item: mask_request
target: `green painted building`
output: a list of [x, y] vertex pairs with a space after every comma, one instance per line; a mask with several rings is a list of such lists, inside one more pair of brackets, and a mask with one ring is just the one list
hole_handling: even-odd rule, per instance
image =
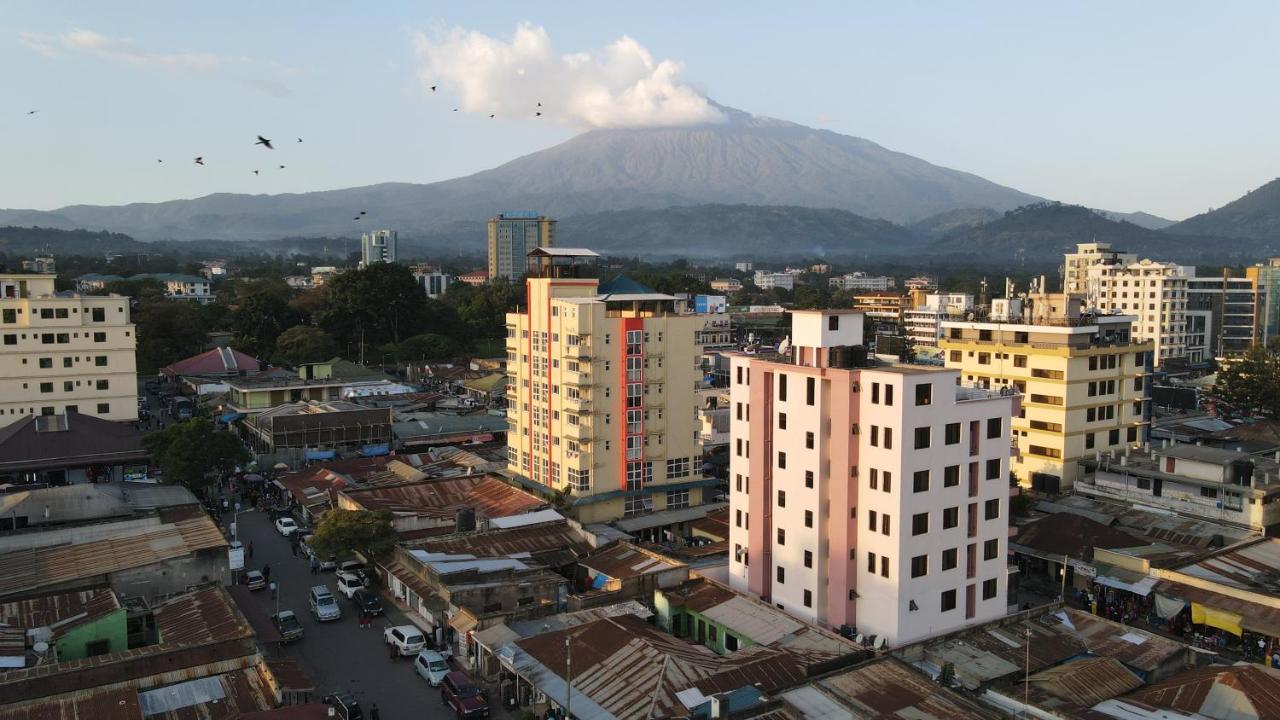
[[47, 627], [49, 641], [56, 649], [58, 661], [65, 661], [128, 650], [127, 612], [110, 588], [53, 594], [0, 604], [0, 624], [23, 628], [29, 631], [35, 630], [38, 638]]

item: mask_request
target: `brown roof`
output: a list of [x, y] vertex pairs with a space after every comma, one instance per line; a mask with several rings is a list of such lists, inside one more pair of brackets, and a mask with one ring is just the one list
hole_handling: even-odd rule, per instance
[[883, 718], [934, 718], [938, 720], [989, 720], [997, 715], [956, 692], [940, 687], [923, 674], [915, 671], [898, 659], [886, 656], [825, 679], [817, 683], [854, 710], [854, 717]]
[[255, 598], [252, 591], [245, 585], [239, 584], [227, 587], [228, 592], [240, 612], [253, 630], [259, 642], [266, 643], [278, 642], [282, 639], [278, 630], [272, 622], [267, 612]]
[[1053, 697], [1080, 707], [1090, 707], [1104, 701], [1130, 692], [1142, 686], [1142, 680], [1118, 660], [1112, 657], [1087, 657], [1044, 670], [1030, 677], [1029, 682]]
[[50, 626], [63, 623], [53, 630], [53, 638], [57, 639], [78, 625], [98, 619], [121, 607], [116, 595], [109, 588], [98, 588], [92, 590], [58, 593], [0, 604], [0, 624], [29, 629]]
[[252, 637], [253, 631], [224, 588], [213, 586], [178, 596], [155, 608], [154, 613], [160, 636], [160, 643], [183, 645], [203, 644], [233, 638]]
[[727, 505], [709, 513], [704, 517], [692, 520], [688, 524], [691, 529], [699, 531], [718, 539], [727, 541], [729, 534], [729, 508]]
[[309, 703], [302, 705], [287, 705], [276, 709], [247, 713], [240, 716], [239, 720], [327, 720], [330, 706], [323, 703]]
[[1017, 536], [1011, 540], [1013, 544], [1056, 555], [1066, 555], [1073, 558], [1091, 560], [1094, 547], [1107, 549], [1144, 546], [1150, 543], [1128, 534], [1079, 515], [1068, 513], [1056, 513], [1020, 527]]
[[701, 613], [718, 606], [736, 597], [737, 593], [717, 583], [701, 581], [696, 581], [685, 585], [677, 589], [667, 590], [663, 592], [673, 604], [679, 602], [681, 607], [693, 612]]
[[0, 555], [0, 597], [81, 579], [114, 573], [123, 570], [142, 567], [202, 550], [228, 546], [227, 542], [219, 529], [206, 514], [194, 518], [148, 528], [132, 536], [110, 538], [77, 544], [28, 549]]
[[215, 348], [198, 355], [181, 360], [162, 368], [160, 372], [169, 377], [184, 375], [222, 375], [226, 374], [237, 375], [242, 372], [253, 374], [258, 372], [263, 365], [259, 360], [232, 348]]
[[1204, 605], [1214, 609], [1234, 613], [1241, 616], [1240, 625], [1245, 629], [1273, 637], [1280, 637], [1280, 609], [1211, 590], [1169, 580], [1161, 579], [1153, 586], [1153, 590], [1162, 595]]
[[463, 477], [439, 479], [366, 489], [347, 489], [343, 491], [349, 499], [370, 510], [386, 510], [397, 513], [410, 513], [425, 517], [452, 519], [458, 508], [471, 507], [479, 517], [496, 518], [518, 515], [546, 507], [546, 503], [537, 497], [516, 488], [491, 475], [472, 475]]
[[266, 667], [268, 672], [274, 679], [275, 684], [283, 691], [308, 691], [315, 689], [315, 684], [307, 675], [298, 660], [276, 657], [266, 659]]
[[412, 547], [432, 552], [455, 553], [468, 553], [481, 557], [505, 556], [520, 553], [529, 553], [536, 557], [544, 553], [568, 550], [578, 556], [584, 555], [592, 548], [581, 535], [565, 521], [550, 523], [471, 533], [460, 533], [414, 541]]
[[[149, 715], [146, 720], [233, 720], [243, 717], [243, 713], [264, 711], [274, 707], [274, 692], [259, 666], [216, 675], [216, 680], [222, 686], [223, 698], [209, 702], [203, 702]], [[166, 687], [157, 692], [169, 692]]]
[[70, 693], [53, 697], [41, 697], [30, 701], [0, 706], [0, 720], [142, 720], [143, 716], [136, 688], [126, 687], [103, 690], [99, 689]]
[[[1189, 670], [1135, 692], [1125, 697], [1153, 706], [1186, 712], [1203, 714], [1215, 718], [1227, 717], [1226, 712], [1233, 711], [1230, 717], [1280, 718], [1280, 678], [1254, 665], [1230, 666], [1211, 666]], [[1218, 696], [1209, 709], [1204, 707], [1212, 695]], [[1216, 686], [1228, 687], [1231, 692], [1215, 690]], [[1229, 700], [1231, 707], [1222, 707]]]
[[641, 548], [626, 542], [619, 542], [593, 552], [578, 561], [580, 565], [612, 578], [618, 579], [631, 578], [683, 567], [682, 563]]
[[71, 411], [65, 415], [65, 430], [37, 431], [37, 425], [58, 424], [62, 418], [50, 419], [57, 416], [30, 416], [15, 421], [0, 430], [0, 470], [10, 472], [26, 469], [44, 469], [63, 466], [76, 467], [98, 464], [130, 463], [144, 461], [149, 457], [141, 443], [142, 433], [130, 424], [105, 420]]

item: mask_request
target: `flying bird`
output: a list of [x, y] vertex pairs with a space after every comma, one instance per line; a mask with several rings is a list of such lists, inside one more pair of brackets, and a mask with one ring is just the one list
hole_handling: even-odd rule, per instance
[[491, 118], [491, 119], [496, 117], [494, 116], [496, 115], [492, 114], [488, 117]]
[[367, 214], [367, 212], [363, 210], [362, 209], [359, 213], [360, 216], [363, 216]]
[[260, 174], [258, 170], [254, 170], [252, 171], [255, 176]]
[[28, 115], [33, 115], [39, 112], [38, 108], [37, 110], [31, 110], [26, 113]]
[[203, 167], [204, 163], [203, 158], [202, 156], [197, 156], [194, 160], [195, 164], [202, 165]]
[[279, 168], [281, 169], [285, 169], [285, 165], [280, 165]]
[[268, 149], [273, 149], [273, 147], [270, 140], [258, 134], [256, 145], [264, 145]]
[[537, 107], [542, 107], [542, 103], [540, 102], [538, 102], [537, 105]]
[[299, 137], [297, 140], [298, 143], [302, 143], [303, 141], [303, 139]]
[[358, 221], [362, 218], [358, 215], [354, 217], [353, 220]]
[[435, 85], [430, 86], [430, 91], [434, 92], [437, 90], [437, 86]]
[[540, 112], [536, 112], [535, 115], [537, 117], [541, 117], [542, 115], [542, 113]]
[[454, 112], [458, 112], [458, 108], [454, 108], [453, 111]]
[[161, 159], [157, 159], [157, 163], [161, 163], [164, 161]]

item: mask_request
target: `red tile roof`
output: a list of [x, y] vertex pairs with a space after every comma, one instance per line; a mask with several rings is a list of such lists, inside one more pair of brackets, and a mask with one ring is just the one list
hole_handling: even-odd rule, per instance
[[259, 360], [231, 348], [215, 348], [198, 355], [174, 363], [161, 369], [161, 373], [169, 377], [188, 375], [215, 375], [238, 374], [242, 371], [251, 374], [259, 372], [263, 365]]

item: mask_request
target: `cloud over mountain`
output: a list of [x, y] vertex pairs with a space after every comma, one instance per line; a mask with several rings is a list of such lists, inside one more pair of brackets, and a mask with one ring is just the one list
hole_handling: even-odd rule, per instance
[[419, 32], [414, 39], [420, 63], [419, 76], [425, 87], [435, 85], [459, 95], [458, 107], [469, 112], [533, 118], [541, 110], [543, 120], [581, 128], [606, 128], [676, 126], [721, 122], [724, 115], [699, 91], [681, 78], [684, 64], [672, 59], [655, 61], [648, 49], [626, 35], [599, 51], [558, 55], [545, 28], [522, 22], [508, 41], [458, 27], [434, 37]]

